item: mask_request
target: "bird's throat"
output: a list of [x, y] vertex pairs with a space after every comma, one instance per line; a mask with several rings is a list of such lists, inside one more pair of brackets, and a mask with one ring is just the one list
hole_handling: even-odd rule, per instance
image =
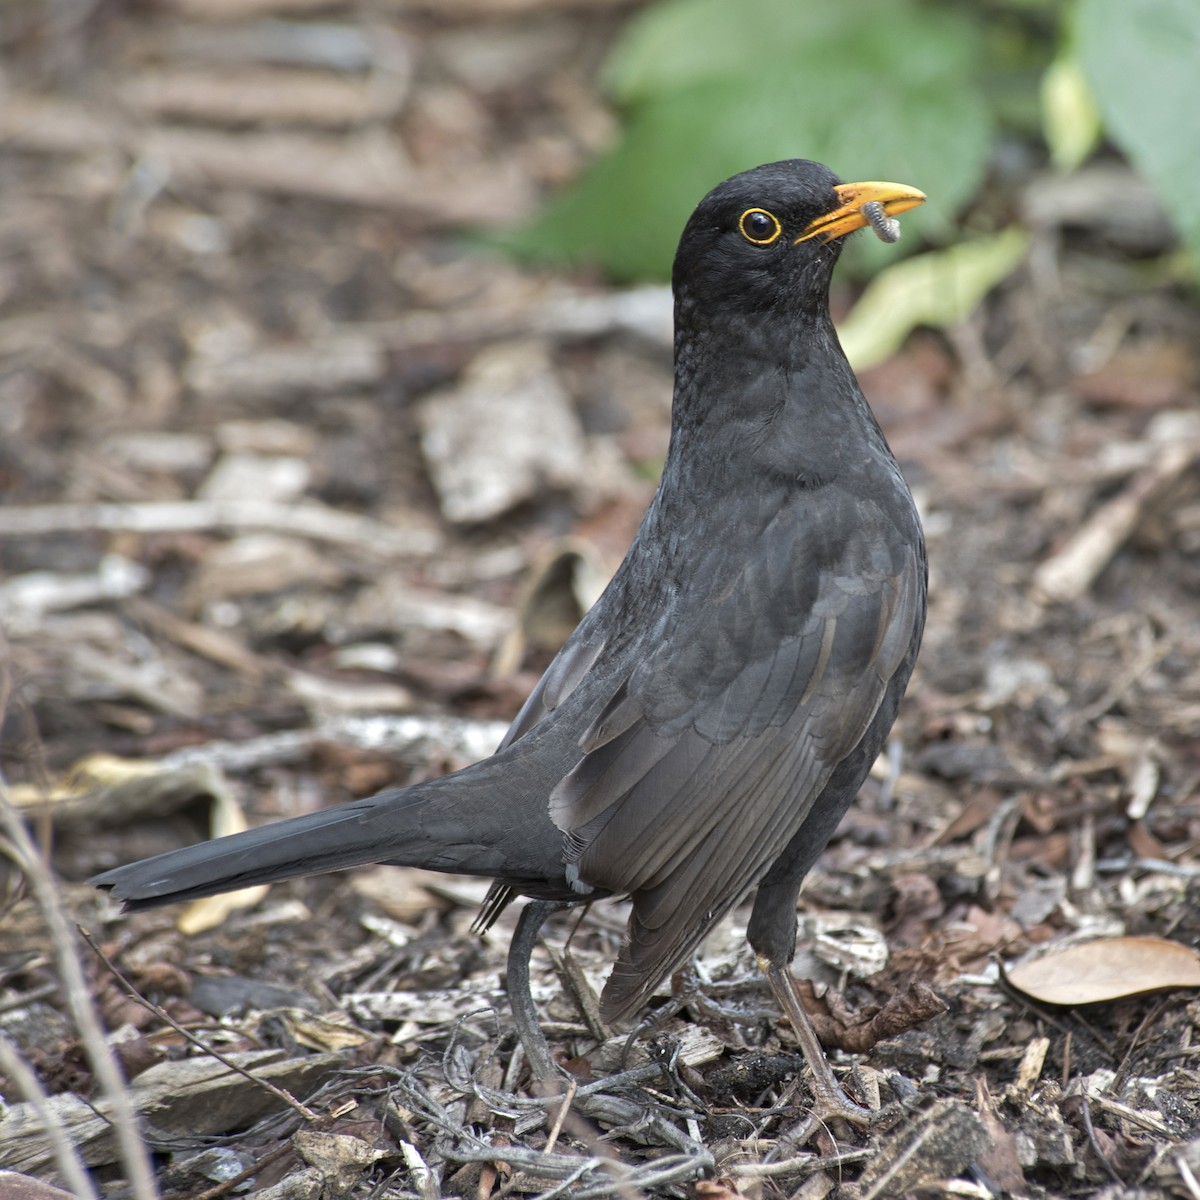
[[735, 321], [722, 330], [682, 338], [677, 345], [675, 398], [670, 459], [681, 454], [690, 464], [703, 463], [715, 476], [708, 484], [733, 493], [763, 474], [808, 488], [841, 476], [854, 465], [843, 457], [843, 449], [868, 443], [886, 446], [839, 343], [829, 314], [813, 314], [794, 323], [789, 314], [781, 313], [754, 327], [738, 327]]

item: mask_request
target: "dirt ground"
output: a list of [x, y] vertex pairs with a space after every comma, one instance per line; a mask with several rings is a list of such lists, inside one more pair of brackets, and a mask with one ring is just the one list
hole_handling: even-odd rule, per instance
[[[81, 1191], [45, 1126], [67, 1131], [102, 1196], [689, 1196], [1200, 1197], [1199, 981], [1200, 771], [1200, 314], [1193, 289], [1164, 270], [1162, 221], [1114, 161], [1065, 191], [1033, 165], [997, 173], [980, 208], [1031, 230], [1028, 262], [960, 329], [922, 332], [861, 381], [918, 497], [930, 542], [931, 600], [927, 639], [891, 748], [804, 889], [799, 961], [838, 1071], [880, 1118], [871, 1129], [812, 1129], [796, 1045], [753, 966], [739, 913], [662, 997], [638, 1041], [600, 1029], [589, 1011], [624, 924], [617, 903], [551, 925], [534, 961], [535, 992], [554, 1051], [576, 1076], [574, 1108], [532, 1090], [502, 989], [510, 916], [484, 942], [468, 932], [482, 884], [388, 868], [298, 881], [231, 903], [125, 917], [83, 882], [97, 870], [238, 826], [302, 812], [456, 767], [485, 754], [622, 553], [650, 496], [666, 444], [671, 378], [668, 295], [660, 288], [613, 290], [593, 275], [525, 268], [487, 250], [477, 233], [525, 218], [614, 136], [596, 73], [629, 5], [618, 0], [157, 0], [153, 3], [16, 1], [0, 9], [0, 614], [5, 630], [4, 772], [61, 887], [61, 927], [34, 868], [0, 867], [0, 1167]], [[79, 991], [95, 999], [152, 1154], [146, 1178], [119, 1132], [130, 1127], [88, 1041]], [[1088, 956], [1020, 974], [1030, 952], [1080, 943]], [[72, 920], [91, 934], [77, 982], [60, 955]], [[914, 1025], [900, 1008], [932, 992], [937, 1015]], [[191, 1034], [277, 1091], [202, 1054]]]

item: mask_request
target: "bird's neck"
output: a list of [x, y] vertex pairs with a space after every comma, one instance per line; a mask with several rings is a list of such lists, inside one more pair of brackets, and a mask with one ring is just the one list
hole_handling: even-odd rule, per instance
[[686, 289], [679, 289], [675, 302], [675, 333], [674, 346], [676, 371], [698, 368], [713, 361], [741, 365], [749, 372], [767, 364], [791, 371], [802, 369], [812, 358], [828, 356], [830, 344], [841, 354], [827, 306], [786, 308], [782, 307], [768, 311], [747, 311], [696, 301]]
[[735, 319], [723, 324], [700, 325], [693, 314], [677, 313], [676, 388], [671, 444], [664, 475], [675, 475], [684, 487], [694, 464], [704, 463], [712, 484], [731, 490], [743, 487], [748, 477], [768, 475], [785, 486], [810, 487], [854, 471], [867, 445], [886, 445], [838, 341], [828, 310], [814, 312], [763, 314], [760, 320]]

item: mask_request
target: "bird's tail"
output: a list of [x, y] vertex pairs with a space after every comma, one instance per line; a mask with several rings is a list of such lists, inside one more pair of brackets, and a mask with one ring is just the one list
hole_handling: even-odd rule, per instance
[[534, 882], [562, 877], [561, 834], [549, 819], [544, 794], [539, 800], [536, 788], [516, 793], [491, 759], [453, 775], [173, 851], [104, 872], [90, 881], [109, 892], [133, 911], [300, 876], [373, 863], [384, 863]]

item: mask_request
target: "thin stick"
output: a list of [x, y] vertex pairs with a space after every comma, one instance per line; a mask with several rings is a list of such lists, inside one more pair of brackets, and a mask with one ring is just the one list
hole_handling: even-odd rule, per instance
[[578, 1085], [577, 1081], [573, 1076], [569, 1082], [543, 1151], [549, 1153], [553, 1150], [576, 1093]]
[[[55, 883], [47, 866], [42, 860], [22, 819], [10, 801], [4, 781], [0, 777], [0, 818], [17, 857], [17, 863], [27, 879], [49, 931], [58, 970], [63, 983], [67, 1005], [101, 1089], [110, 1101], [112, 1122], [132, 1195], [137, 1200], [157, 1200], [158, 1195], [148, 1151], [142, 1138], [135, 1110], [119, 1068], [108, 1046], [98, 1017], [90, 998], [71, 928], [63, 911]], [[0, 695], [0, 712], [4, 706]]]
[[1039, 566], [1032, 577], [1035, 590], [1049, 602], [1068, 603], [1079, 599], [1087, 593], [1094, 581], [1136, 529], [1146, 513], [1194, 463], [1198, 452], [1194, 445], [1184, 442], [1165, 446], [1151, 464], [1133, 478], [1123, 491], [1096, 510], [1067, 543]]
[[58, 533], [95, 532], [166, 533], [263, 530], [309, 538], [315, 541], [347, 546], [377, 556], [429, 555], [437, 550], [436, 538], [422, 530], [404, 530], [370, 518], [310, 502], [292, 505], [242, 500], [236, 501], [190, 501], [84, 504], [52, 504], [37, 506], [6, 506], [0, 510], [0, 537], [42, 537]]

